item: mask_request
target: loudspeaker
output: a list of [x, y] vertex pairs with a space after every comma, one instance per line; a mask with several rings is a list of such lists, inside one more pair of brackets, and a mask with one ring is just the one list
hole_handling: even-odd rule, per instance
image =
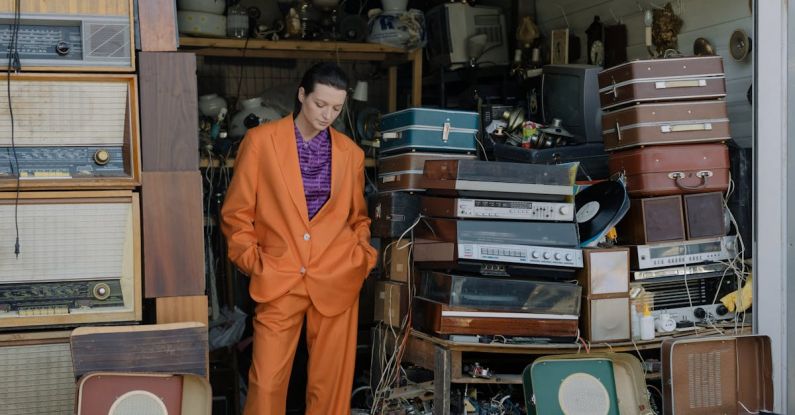
[[685, 240], [685, 228], [681, 194], [661, 197], [631, 199], [630, 208], [624, 219], [620, 222], [618, 231], [620, 240], [627, 244], [643, 245], [656, 242], [675, 241]]
[[78, 396], [77, 415], [210, 415], [212, 394], [208, 381], [203, 377], [190, 374], [140, 374], [112, 372], [97, 372], [82, 377], [78, 384]]
[[721, 192], [705, 193], [683, 195], [683, 202], [686, 219], [687, 240], [723, 236], [725, 236], [727, 232], [725, 220], [723, 197]]
[[608, 249], [583, 249], [584, 267], [577, 274], [578, 281], [583, 288], [581, 315], [581, 336], [591, 342], [621, 341], [630, 339], [629, 278], [629, 249], [621, 247]]

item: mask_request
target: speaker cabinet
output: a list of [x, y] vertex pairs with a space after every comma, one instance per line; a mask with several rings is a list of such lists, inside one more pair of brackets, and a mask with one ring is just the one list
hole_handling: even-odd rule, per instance
[[687, 236], [688, 239], [697, 239], [724, 236], [728, 233], [725, 220], [723, 196], [721, 192], [712, 192], [710, 193], [692, 194], [683, 196], [683, 203], [686, 220]]
[[585, 266], [577, 274], [578, 281], [583, 288], [582, 304], [581, 335], [591, 342], [599, 342], [629, 340], [630, 336], [629, 291], [629, 249], [621, 247], [608, 249], [585, 249], [583, 253]]
[[624, 243], [636, 245], [644, 245], [649, 243], [685, 240], [685, 228], [682, 204], [682, 199], [680, 195], [649, 198], [632, 199], [629, 211], [624, 219], [620, 222], [618, 231], [619, 237]]
[[82, 377], [78, 384], [78, 396], [77, 415], [211, 415], [211, 389], [207, 380], [201, 376], [186, 374], [140, 374], [112, 372], [97, 372]]

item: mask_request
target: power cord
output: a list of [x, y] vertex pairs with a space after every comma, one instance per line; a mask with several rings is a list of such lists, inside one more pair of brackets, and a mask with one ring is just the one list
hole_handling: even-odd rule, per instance
[[11, 132], [11, 145], [14, 161], [11, 167], [11, 172], [13, 175], [16, 168], [16, 192], [14, 208], [14, 216], [16, 237], [15, 241], [14, 252], [17, 259], [21, 252], [19, 233], [18, 211], [20, 196], [20, 183], [21, 175], [15, 141], [15, 126], [11, 92], [11, 79], [12, 71], [17, 74], [21, 69], [21, 63], [18, 51], [18, 44], [19, 30], [21, 23], [21, 0], [15, 0], [14, 20], [11, 29], [11, 40], [9, 44], [8, 55], [7, 78], [7, 99], [10, 118]]

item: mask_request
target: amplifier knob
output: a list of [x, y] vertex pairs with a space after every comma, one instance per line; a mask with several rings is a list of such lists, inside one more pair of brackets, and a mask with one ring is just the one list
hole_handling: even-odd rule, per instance
[[110, 160], [110, 154], [107, 150], [101, 149], [95, 152], [94, 156], [94, 160], [97, 165], [107, 165]]
[[551, 254], [548, 252], [544, 252], [543, 257], [543, 258], [548, 260], [549, 258], [550, 260]]
[[722, 304], [717, 307], [716, 308], [716, 314], [720, 316], [726, 315], [729, 311], [727, 307]]
[[562, 215], [567, 215], [569, 211], [569, 207], [564, 205], [559, 208], [559, 213]]
[[556, 260], [560, 260], [562, 257], [560, 253], [555, 253], [554, 255], [554, 259]]
[[700, 319], [704, 319], [706, 316], [706, 312], [703, 308], [699, 307], [698, 307], [693, 310], [693, 314], [696, 318]]
[[539, 253], [537, 251], [533, 251], [531, 255], [533, 257], [531, 258], [538, 259], [539, 257]]
[[567, 261], [571, 261], [573, 258], [574, 257], [570, 254], [566, 254], [565, 257], [565, 258]]
[[94, 297], [98, 300], [104, 300], [110, 297], [111, 290], [108, 284], [104, 283], [97, 283], [93, 288], [92, 293]]
[[65, 56], [69, 54], [71, 47], [67, 42], [61, 41], [59, 42], [58, 42], [55, 48], [56, 53], [60, 56]]

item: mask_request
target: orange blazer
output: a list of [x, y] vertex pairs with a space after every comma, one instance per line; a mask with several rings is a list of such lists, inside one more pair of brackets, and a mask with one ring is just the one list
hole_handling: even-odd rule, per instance
[[229, 259], [251, 277], [249, 293], [255, 301], [264, 303], [282, 296], [303, 278], [314, 306], [324, 315], [332, 316], [347, 310], [358, 297], [363, 281], [376, 263], [377, 252], [370, 244], [370, 223], [364, 197], [364, 153], [350, 138], [331, 128], [331, 189], [329, 199], [315, 216], [309, 221], [298, 156], [292, 114], [282, 119], [249, 130], [239, 149], [233, 177], [222, 208], [222, 230], [227, 239]]

